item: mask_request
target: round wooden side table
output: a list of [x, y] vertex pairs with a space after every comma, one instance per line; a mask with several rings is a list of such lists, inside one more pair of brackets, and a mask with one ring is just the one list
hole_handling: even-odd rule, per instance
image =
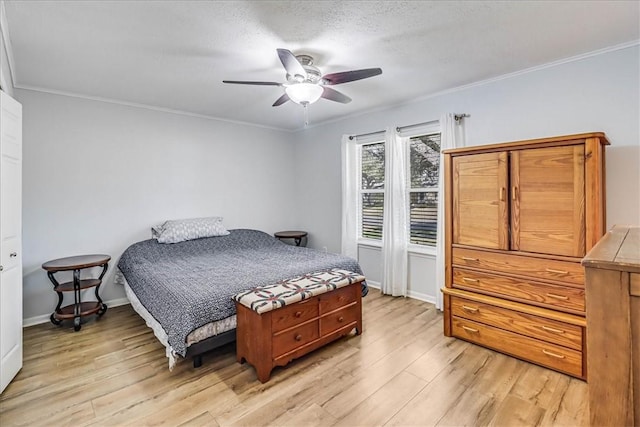
[[303, 231], [281, 231], [274, 233], [274, 236], [280, 240], [285, 239], [294, 239], [296, 246], [300, 246], [303, 238], [307, 236], [308, 233]]
[[[99, 288], [108, 266], [111, 256], [102, 254], [94, 254], [68, 257], [48, 261], [42, 265], [54, 287], [54, 291], [58, 294], [58, 304], [49, 318], [54, 325], [60, 325], [64, 320], [73, 318], [75, 331], [79, 331], [81, 327], [81, 317], [96, 314], [100, 317], [107, 311], [107, 305], [103, 303], [99, 295]], [[92, 267], [103, 267], [102, 271], [97, 279], [80, 279], [80, 271]], [[98, 301], [81, 302], [81, 290], [95, 288], [95, 296]], [[59, 283], [53, 275], [63, 271], [73, 271], [73, 280], [69, 282]], [[61, 308], [64, 292], [74, 292], [74, 303]]]

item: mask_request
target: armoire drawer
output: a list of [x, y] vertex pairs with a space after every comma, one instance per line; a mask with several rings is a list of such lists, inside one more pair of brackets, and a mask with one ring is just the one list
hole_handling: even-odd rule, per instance
[[583, 314], [585, 309], [584, 289], [539, 283], [507, 277], [457, 268], [453, 268], [453, 287], [505, 298], [574, 313]]
[[451, 296], [451, 313], [455, 316], [475, 321], [499, 328], [512, 331], [516, 333], [577, 350], [582, 352], [583, 340], [583, 327], [529, 314], [453, 296]]
[[584, 286], [584, 271], [579, 262], [572, 262], [510, 254], [460, 248], [453, 248], [452, 262], [454, 266], [477, 268], [514, 275], [521, 275], [536, 279], [559, 281], [574, 285]]
[[522, 335], [453, 316], [452, 321], [452, 335], [457, 337], [528, 361], [584, 379], [583, 373], [582, 352], [555, 345]]

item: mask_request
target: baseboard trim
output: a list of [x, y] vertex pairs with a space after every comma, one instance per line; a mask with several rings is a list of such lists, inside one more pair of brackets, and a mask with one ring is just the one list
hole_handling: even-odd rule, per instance
[[[416, 292], [408, 289], [407, 297], [430, 303], [435, 305], [435, 297], [420, 292]], [[372, 281], [367, 279], [368, 286], [375, 289], [380, 290], [381, 286], [379, 282]]]
[[[45, 315], [36, 316], [24, 319], [23, 320], [23, 328], [45, 323], [50, 322], [50, 314], [43, 314]], [[428, 303], [435, 304], [435, 298], [429, 295], [409, 290], [407, 297], [427, 302]], [[129, 300], [125, 297], [111, 300], [103, 302], [109, 307], [115, 307], [129, 304]], [[368, 287], [380, 290], [380, 283], [375, 281], [367, 280]]]
[[367, 279], [366, 281], [368, 286], [372, 288], [380, 290], [379, 289], [381, 288], [381, 284], [378, 282], [377, 282]]
[[[23, 319], [23, 328], [45, 323], [50, 322], [50, 313], [46, 314]], [[129, 304], [129, 300], [125, 297], [123, 298], [119, 298], [103, 302], [110, 308], [124, 305]]]
[[436, 300], [433, 296], [422, 293], [409, 290], [407, 296], [410, 298], [415, 299], [429, 303], [430, 303], [435, 305]]

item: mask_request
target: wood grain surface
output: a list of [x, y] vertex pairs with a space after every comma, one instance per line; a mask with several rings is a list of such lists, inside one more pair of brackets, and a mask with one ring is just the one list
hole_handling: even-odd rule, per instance
[[143, 320], [128, 306], [111, 308], [100, 320], [88, 319], [80, 333], [46, 324], [26, 328], [24, 336], [25, 361], [23, 369], [0, 397], [0, 426], [56, 426], [183, 425], [187, 426], [268, 425], [296, 426], [365, 425], [571, 425], [588, 425], [587, 384], [559, 373], [459, 340], [442, 336], [442, 315], [430, 304], [411, 299], [382, 296], [374, 288], [363, 301], [364, 335], [350, 335], [293, 362], [284, 369], [276, 367], [269, 382], [261, 385], [251, 365], [237, 363], [233, 343], [206, 355], [202, 368], [194, 369], [189, 360], [180, 361], [171, 373], [168, 369], [165, 352]]

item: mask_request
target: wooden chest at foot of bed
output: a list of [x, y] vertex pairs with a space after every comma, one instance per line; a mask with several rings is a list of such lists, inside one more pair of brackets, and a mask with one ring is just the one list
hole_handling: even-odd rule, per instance
[[301, 301], [268, 311], [260, 314], [252, 309], [236, 301], [237, 317], [237, 360], [241, 363], [248, 361], [256, 370], [258, 379], [263, 383], [269, 380], [272, 369], [276, 366], [284, 366], [293, 360], [348, 334], [355, 328], [357, 336], [362, 333], [362, 307], [361, 303], [362, 279], [348, 285]]

